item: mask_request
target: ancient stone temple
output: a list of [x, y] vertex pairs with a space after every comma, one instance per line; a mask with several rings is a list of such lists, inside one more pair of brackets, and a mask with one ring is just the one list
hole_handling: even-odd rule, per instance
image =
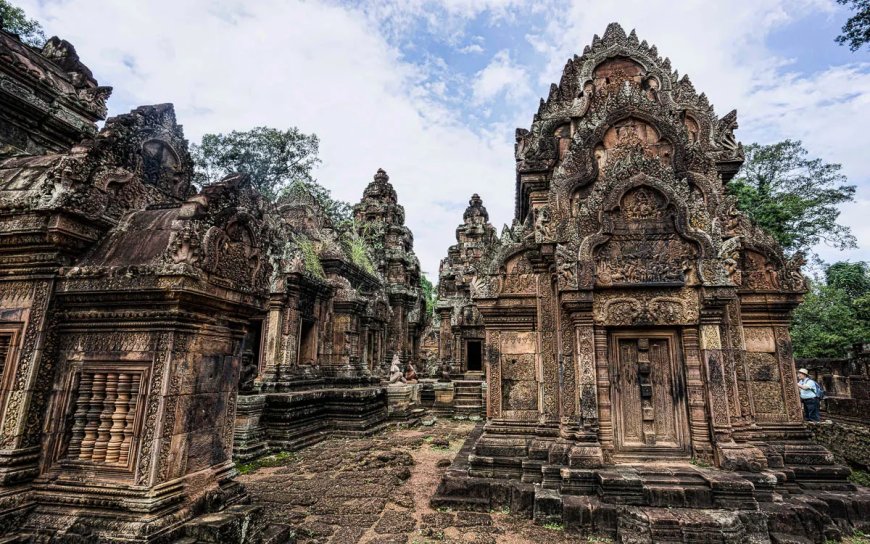
[[448, 249], [448, 256], [442, 260], [439, 273], [437, 312], [440, 318], [439, 343], [439, 356], [442, 361], [448, 361], [455, 373], [483, 373], [483, 354], [484, 328], [480, 313], [470, 298], [470, 285], [477, 272], [476, 267], [485, 253], [496, 239], [496, 231], [489, 221], [489, 215], [479, 195], [473, 194], [463, 215], [463, 223], [456, 228], [457, 243]]
[[[333, 222], [306, 184], [291, 183], [274, 202], [263, 197], [245, 174], [232, 173], [196, 188], [193, 161], [172, 104], [144, 106], [106, 119], [109, 88], [101, 87], [70, 44], [55, 37], [36, 49], [0, 29], [0, 543], [292, 543], [290, 524], [311, 514], [325, 535], [353, 521], [341, 538], [394, 542], [415, 531], [414, 492], [400, 487], [441, 482], [431, 505], [486, 511], [502, 509], [579, 532], [637, 542], [818, 542], [870, 524], [870, 494], [855, 488], [827, 449], [812, 443], [798, 404], [788, 322], [805, 289], [800, 256], [788, 260], [774, 241], [737, 211], [725, 188], [743, 161], [734, 111], [719, 119], [710, 104], [650, 46], [613, 24], [567, 67], [527, 129], [517, 131], [516, 220], [498, 236], [478, 194], [472, 196], [440, 272], [438, 324], [429, 329], [419, 265], [397, 192], [384, 170], [377, 170], [348, 221]], [[304, 476], [290, 463], [278, 469], [281, 481], [240, 483], [239, 462], [313, 446]], [[426, 441], [417, 429], [370, 438], [389, 425], [410, 426], [422, 420], [433, 432], [430, 445], [453, 457], [454, 431], [469, 437], [453, 461], [425, 449], [426, 466], [445, 475], [415, 479], [410, 468]], [[427, 518], [495, 529], [487, 512], [433, 512]], [[849, 377], [850, 396], [863, 401], [863, 374]], [[435, 360], [423, 376], [422, 355]], [[457, 418], [438, 428], [435, 416]], [[401, 445], [374, 451], [393, 438]]]
[[[870, 494], [857, 493], [827, 450], [809, 441], [798, 400], [788, 322], [805, 289], [800, 256], [788, 260], [773, 240], [739, 213], [725, 189], [744, 159], [735, 137], [736, 111], [719, 118], [704, 95], [651, 46], [613, 24], [580, 55], [568, 60], [560, 81], [541, 102], [530, 129], [516, 130], [516, 212], [514, 225], [488, 246], [468, 283], [472, 302], [483, 322], [487, 381], [487, 422], [479, 436], [473, 436], [442, 483], [433, 504], [533, 512], [536, 519], [562, 522], [633, 541], [746, 541], [780, 533], [809, 534], [806, 524], [861, 523], [867, 516]], [[447, 262], [456, 261], [453, 248]]]
[[[99, 131], [94, 122], [105, 117], [109, 88], [100, 87], [69, 44], [54, 37], [41, 50], [23, 44], [14, 36], [0, 31], [0, 367], [0, 540], [12, 542], [287, 542], [288, 526], [267, 524], [236, 481], [236, 463], [276, 449], [295, 449], [334, 435], [368, 434], [406, 413], [391, 410], [383, 377], [393, 355], [414, 358], [424, 326], [419, 268], [401, 206], [385, 172], [379, 171], [358, 208], [361, 234], [334, 226], [305, 187], [293, 184], [274, 204], [263, 198], [245, 175], [233, 174], [197, 189], [192, 185], [193, 163], [171, 104], [145, 106], [109, 119]], [[411, 400], [412, 387], [401, 389], [406, 406]]]

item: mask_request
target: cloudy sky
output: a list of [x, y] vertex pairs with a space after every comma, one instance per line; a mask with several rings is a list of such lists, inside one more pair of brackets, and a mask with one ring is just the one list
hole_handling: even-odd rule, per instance
[[737, 107], [740, 121], [739, 138], [745, 143], [801, 139], [813, 155], [841, 164], [851, 183], [858, 185], [857, 202], [843, 207], [842, 221], [852, 227], [861, 248], [846, 253], [819, 247], [823, 259], [870, 260], [870, 59], [867, 48], [856, 54], [832, 42], [849, 13], [832, 0], [736, 0], [731, 2], [630, 0], [602, 1], [427, 0], [344, 2], [265, 0], [13, 0], [48, 31], [71, 41], [101, 84], [114, 86], [109, 114], [123, 113], [140, 104], [173, 102], [188, 139], [197, 142], [203, 134], [264, 125], [282, 128], [293, 126], [320, 136], [322, 164], [315, 175], [338, 197], [355, 203], [379, 166], [387, 170], [405, 208], [424, 270], [433, 280], [471, 193], [480, 193], [496, 227], [512, 220], [514, 200], [513, 129], [529, 126], [540, 98], [559, 77], [565, 61], [615, 20], [656, 46], [681, 74], [688, 73], [697, 89], [707, 93], [720, 116]]

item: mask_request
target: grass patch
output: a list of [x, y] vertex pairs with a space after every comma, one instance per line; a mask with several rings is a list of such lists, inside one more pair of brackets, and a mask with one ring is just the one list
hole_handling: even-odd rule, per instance
[[561, 523], [550, 522], [548, 523], [542, 524], [544, 528], [549, 530], [556, 531], [564, 531], [564, 525]]
[[711, 467], [711, 464], [706, 461], [702, 459], [693, 457], [690, 461], [690, 464], [701, 468], [707, 468]]
[[352, 262], [370, 274], [375, 275], [376, 271], [369, 255], [369, 250], [364, 240], [357, 236], [353, 236], [347, 243], [347, 247], [350, 258]]
[[844, 542], [851, 544], [870, 544], [870, 536], [860, 530], [856, 530], [852, 535], [844, 539]]
[[[853, 483], [866, 487], [870, 487], [870, 473], [862, 470], [855, 470], [853, 469], [849, 475], [848, 480]], [[866, 535], [862, 534], [861, 533], [860, 537], [866, 538]]]
[[305, 271], [311, 275], [325, 280], [325, 273], [321, 264], [317, 250], [312, 241], [303, 235], [298, 235], [293, 238], [297, 246], [302, 253]]
[[588, 537], [586, 541], [588, 544], [595, 543], [611, 543], [614, 541], [610, 538], [605, 536], [597, 536], [593, 535]]
[[281, 451], [274, 454], [265, 456], [254, 460], [248, 463], [237, 464], [236, 468], [241, 475], [248, 474], [262, 468], [282, 466], [299, 460], [298, 456], [295, 452], [285, 451]]

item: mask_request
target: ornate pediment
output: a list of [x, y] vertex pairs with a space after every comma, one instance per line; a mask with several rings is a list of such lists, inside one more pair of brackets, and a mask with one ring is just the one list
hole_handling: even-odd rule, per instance
[[630, 190], [622, 197], [619, 208], [612, 213], [612, 227], [608, 240], [593, 250], [596, 285], [603, 286], [667, 284], [671, 285], [698, 285], [697, 261], [700, 253], [697, 245], [681, 237], [675, 226], [675, 211], [662, 194], [649, 186], [641, 186]]

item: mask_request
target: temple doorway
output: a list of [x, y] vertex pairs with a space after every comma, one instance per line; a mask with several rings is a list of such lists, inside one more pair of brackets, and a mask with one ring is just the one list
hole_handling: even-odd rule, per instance
[[467, 343], [467, 372], [482, 372], [482, 341], [470, 340]]
[[683, 457], [689, 454], [686, 399], [679, 341], [676, 332], [616, 332], [611, 334], [611, 393], [613, 397], [613, 423], [616, 454], [647, 457]]
[[313, 364], [317, 362], [318, 347], [317, 344], [317, 330], [316, 321], [313, 320], [303, 319], [300, 324], [299, 344], [298, 355], [298, 364]]

